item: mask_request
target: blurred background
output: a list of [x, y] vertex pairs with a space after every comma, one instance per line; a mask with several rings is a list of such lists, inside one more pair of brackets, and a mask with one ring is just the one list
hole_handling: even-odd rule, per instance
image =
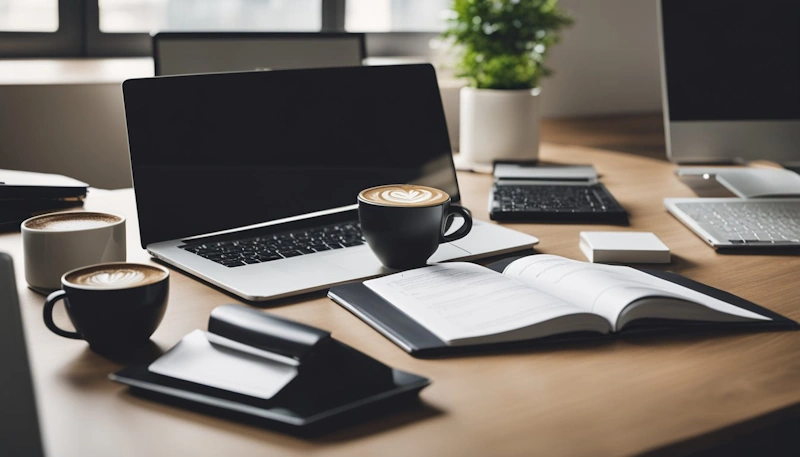
[[[449, 55], [437, 38], [444, 27], [450, 0], [0, 0], [0, 167], [67, 174], [101, 188], [119, 188], [131, 185], [120, 83], [128, 78], [153, 76], [150, 33], [156, 31], [270, 31], [291, 32], [346, 31], [367, 33], [367, 65], [430, 61], [436, 66], [454, 149], [458, 149], [458, 90], [465, 84], [451, 73]], [[559, 4], [572, 15], [576, 23], [564, 32], [562, 42], [549, 51], [548, 64], [556, 73], [542, 83], [543, 116], [551, 118], [597, 116], [613, 114], [657, 113], [661, 110], [657, 34], [657, 0], [561, 0]]]

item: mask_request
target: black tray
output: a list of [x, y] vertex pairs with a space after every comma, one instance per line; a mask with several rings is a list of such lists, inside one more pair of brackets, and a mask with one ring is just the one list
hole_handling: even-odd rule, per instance
[[392, 410], [417, 403], [420, 390], [430, 384], [429, 379], [398, 370], [392, 369], [394, 385], [378, 391], [369, 392], [359, 398], [337, 398], [333, 395], [327, 402], [309, 402], [307, 398], [290, 399], [277, 402], [234, 393], [148, 372], [148, 364], [127, 368], [109, 375], [110, 380], [130, 386], [132, 394], [204, 413], [279, 430], [284, 432], [301, 435], [322, 433], [378, 415], [384, 415]]

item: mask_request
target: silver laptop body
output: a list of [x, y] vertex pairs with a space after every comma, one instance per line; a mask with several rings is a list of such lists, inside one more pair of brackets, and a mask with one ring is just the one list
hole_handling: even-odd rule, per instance
[[[229, 268], [198, 256], [180, 248], [187, 240], [172, 240], [148, 245], [147, 250], [154, 257], [214, 285], [250, 301], [265, 301], [325, 289], [335, 285], [382, 275], [393, 272], [380, 264], [367, 245], [355, 246], [233, 268]], [[531, 248], [540, 241], [535, 237], [487, 222], [475, 221], [469, 236], [455, 242], [442, 244], [428, 262], [438, 262], [454, 260], [472, 260]]]
[[741, 0], [659, 0], [659, 35], [664, 123], [668, 158], [675, 163], [723, 163], [770, 160], [792, 168], [800, 166], [800, 39], [800, 3], [782, 0], [764, 0], [754, 9], [752, 2]]
[[[188, 251], [187, 246], [207, 245], [222, 240], [272, 236], [286, 231], [357, 222], [354, 201], [359, 190], [375, 185], [410, 182], [442, 188], [458, 203], [460, 196], [435, 74], [431, 65], [394, 66], [215, 74], [129, 80], [123, 84], [130, 151], [142, 243], [152, 256], [245, 299], [263, 301], [327, 288], [333, 285], [389, 273], [364, 244], [257, 263], [230, 267]], [[441, 245], [430, 262], [473, 259], [531, 248], [539, 239], [492, 223], [476, 221], [470, 234], [459, 241]]]
[[751, 199], [729, 198], [665, 198], [664, 203], [667, 210], [708, 244], [716, 249], [735, 249], [800, 247], [800, 198], [765, 198]]

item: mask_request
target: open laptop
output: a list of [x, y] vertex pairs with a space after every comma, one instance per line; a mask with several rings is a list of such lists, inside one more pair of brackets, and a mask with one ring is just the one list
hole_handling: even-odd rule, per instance
[[38, 457], [44, 455], [33, 384], [18, 299], [12, 260], [10, 256], [0, 252], [0, 367], [0, 442], [0, 455], [6, 457]]
[[331, 32], [324, 33], [242, 32], [164, 32], [153, 35], [153, 53], [156, 76], [171, 75], [239, 71], [295, 69], [349, 66], [360, 66], [365, 56], [365, 35], [361, 33]]
[[[364, 188], [391, 183], [414, 183], [439, 188], [449, 193], [455, 203], [461, 199], [435, 73], [431, 64], [193, 75], [127, 80], [123, 85], [129, 145], [142, 245], [152, 256], [248, 300], [261, 301], [327, 288], [333, 285], [387, 273], [361, 237], [356, 210], [357, 193]], [[441, 245], [430, 261], [479, 258], [533, 247], [537, 238], [490, 223], [476, 221], [470, 234], [461, 240]]]

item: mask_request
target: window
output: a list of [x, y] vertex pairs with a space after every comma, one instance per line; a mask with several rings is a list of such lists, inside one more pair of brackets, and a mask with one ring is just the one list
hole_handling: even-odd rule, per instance
[[13, 32], [54, 32], [58, 30], [59, 21], [58, 12], [58, 0], [0, 0], [0, 31]]
[[123, 32], [180, 31], [321, 31], [321, 0], [124, 0], [99, 0], [99, 23], [100, 31], [106, 33]]
[[446, 13], [450, 3], [450, 0], [346, 0], [345, 25], [346, 30], [356, 32], [390, 32], [394, 31], [415, 32], [438, 32], [444, 30]]
[[81, 0], [0, 0], [0, 57], [76, 57], [81, 55], [81, 37], [83, 22]]
[[0, 0], [0, 57], [70, 57], [147, 56], [151, 54], [150, 31], [268, 31], [285, 32], [342, 31], [367, 32], [367, 55], [373, 56], [411, 55], [420, 56], [430, 54], [429, 41], [445, 28], [444, 13], [451, 0]]

